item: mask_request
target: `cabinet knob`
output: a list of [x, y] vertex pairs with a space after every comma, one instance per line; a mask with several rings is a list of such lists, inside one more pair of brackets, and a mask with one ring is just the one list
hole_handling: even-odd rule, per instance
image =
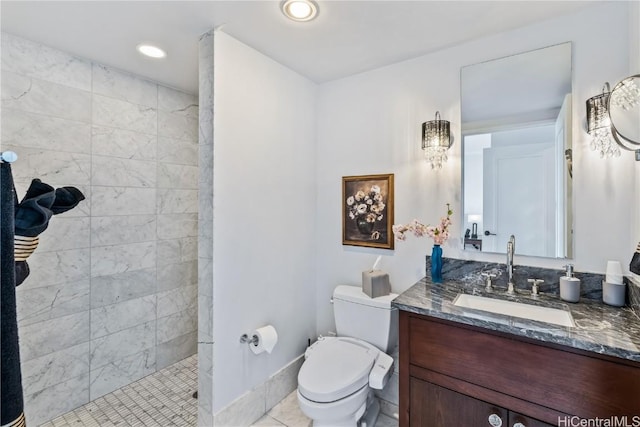
[[518, 422], [514, 424], [513, 427], [526, 427], [525, 425], [519, 422]]
[[488, 418], [488, 421], [491, 426], [496, 427], [501, 427], [502, 425], [502, 420], [499, 415], [495, 414], [491, 414]]

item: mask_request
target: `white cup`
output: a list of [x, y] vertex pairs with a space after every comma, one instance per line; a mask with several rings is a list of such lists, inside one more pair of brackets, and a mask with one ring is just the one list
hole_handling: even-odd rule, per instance
[[608, 261], [606, 271], [606, 277], [605, 281], [609, 283], [616, 284], [623, 284], [623, 279], [622, 268], [620, 262], [616, 261]]

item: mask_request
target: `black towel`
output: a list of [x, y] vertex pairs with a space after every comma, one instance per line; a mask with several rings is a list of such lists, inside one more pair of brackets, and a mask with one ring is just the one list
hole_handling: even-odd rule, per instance
[[0, 236], [0, 283], [0, 350], [1, 354], [0, 375], [1, 382], [0, 391], [1, 400], [0, 411], [0, 425], [7, 425], [16, 426], [23, 425], [24, 419], [23, 410], [24, 408], [19, 349], [15, 289], [16, 285], [15, 274], [14, 249], [14, 211], [16, 199], [10, 165], [6, 163], [0, 163], [0, 221], [1, 225]]

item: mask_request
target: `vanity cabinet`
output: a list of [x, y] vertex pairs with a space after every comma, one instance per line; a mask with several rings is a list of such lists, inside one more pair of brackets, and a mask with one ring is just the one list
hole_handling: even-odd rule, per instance
[[537, 341], [517, 336], [404, 311], [400, 311], [400, 427], [492, 426], [488, 418], [493, 414], [500, 418], [494, 425], [524, 427], [556, 426], [573, 416], [585, 419], [640, 415], [640, 363]]

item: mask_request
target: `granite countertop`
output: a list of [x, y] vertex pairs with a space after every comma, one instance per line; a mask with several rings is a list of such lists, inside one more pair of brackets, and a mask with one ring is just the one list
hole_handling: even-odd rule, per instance
[[[533, 299], [529, 291], [521, 290], [514, 296], [508, 296], [504, 289], [496, 289], [488, 294], [482, 286], [472, 285], [459, 281], [446, 281], [442, 284], [433, 284], [425, 277], [393, 300], [392, 305], [401, 310], [515, 335], [606, 355], [640, 362], [640, 316], [630, 307], [619, 308], [608, 306], [600, 301], [582, 299], [576, 304], [566, 303], [554, 294], [543, 294]], [[572, 313], [576, 327], [559, 326], [541, 322], [455, 306], [453, 302], [459, 293], [463, 293], [568, 310]]]

